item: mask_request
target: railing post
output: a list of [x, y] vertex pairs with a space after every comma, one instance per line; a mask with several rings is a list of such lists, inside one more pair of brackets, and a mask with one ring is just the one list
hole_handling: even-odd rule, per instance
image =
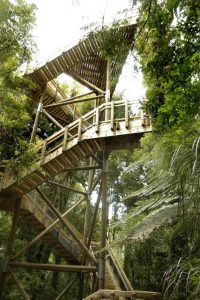
[[81, 141], [82, 133], [82, 126], [83, 120], [81, 116], [79, 119], [78, 132], [78, 141]]
[[67, 125], [65, 128], [64, 134], [63, 145], [63, 151], [66, 151], [67, 149], [68, 135], [69, 129]]
[[129, 121], [128, 106], [128, 101], [126, 101], [125, 104], [125, 126], [128, 130], [129, 126]]
[[114, 113], [115, 104], [114, 101], [111, 101], [111, 130], [114, 130], [114, 126], [115, 122]]
[[97, 134], [99, 131], [99, 126], [100, 118], [99, 120], [100, 116], [99, 111], [99, 105], [96, 109], [96, 130], [95, 130]]

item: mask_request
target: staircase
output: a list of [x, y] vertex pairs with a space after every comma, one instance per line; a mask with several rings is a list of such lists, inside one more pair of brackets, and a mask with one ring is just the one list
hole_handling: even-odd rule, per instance
[[[45, 229], [49, 227], [51, 224], [57, 220], [57, 218], [54, 213], [44, 202], [36, 192], [34, 196], [28, 195], [23, 196], [21, 204], [21, 215], [26, 222], [37, 232], [41, 232]], [[63, 227], [59, 220], [58, 220], [56, 224], [40, 239], [45, 240], [55, 253], [58, 254], [70, 264], [80, 264], [82, 256], [81, 251], [79, 247], [72, 237], [66, 232]], [[82, 236], [71, 223], [70, 225], [74, 231], [81, 240]]]

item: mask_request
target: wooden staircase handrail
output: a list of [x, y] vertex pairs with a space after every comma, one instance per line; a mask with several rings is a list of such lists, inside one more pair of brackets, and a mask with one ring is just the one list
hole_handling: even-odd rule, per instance
[[134, 290], [129, 280], [120, 264], [114, 253], [114, 252], [111, 247], [108, 247], [108, 252], [107, 259], [110, 258], [116, 269], [120, 278], [122, 281], [127, 291], [132, 291]]
[[[100, 290], [84, 298], [83, 300], [104, 299], [119, 299], [119, 297], [123, 297], [131, 299], [155, 299], [155, 297], [160, 300], [161, 294], [157, 292], [143, 291], [138, 290], [130, 291], [114, 290], [100, 289]], [[114, 297], [116, 298], [113, 298]]]

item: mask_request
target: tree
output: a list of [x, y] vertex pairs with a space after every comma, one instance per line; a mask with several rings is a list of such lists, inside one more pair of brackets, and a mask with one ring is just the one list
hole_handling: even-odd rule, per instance
[[175, 1], [171, 0], [157, 1], [152, 1], [141, 0], [140, 3], [140, 11], [138, 21], [140, 25], [138, 31], [138, 35], [136, 39], [136, 46], [140, 59], [141, 66], [147, 88], [147, 101], [145, 107], [148, 112], [153, 116], [154, 123], [158, 130], [166, 130], [170, 127], [174, 126], [175, 128], [190, 123], [192, 118], [199, 113], [199, 93], [200, 89], [199, 78], [200, 74], [199, 61], [199, 47], [200, 43], [199, 30], [200, 25], [199, 16], [199, 12], [200, 6], [199, 1], [193, 0], [182, 1], [182, 0]]
[[2, 0], [0, 4], [0, 85], [0, 129], [1, 133], [0, 140], [0, 156], [1, 160], [18, 155], [18, 152], [24, 151], [27, 147], [25, 140], [29, 139], [29, 129], [27, 128], [30, 117], [28, 108], [29, 106], [27, 98], [27, 84], [25, 84], [24, 79], [20, 74], [22, 66], [24, 67], [30, 61], [32, 52], [34, 48], [34, 44], [32, 40], [31, 32], [34, 22], [34, 12], [35, 6], [27, 4], [24, 0], [18, 0], [14, 2], [7, 0]]

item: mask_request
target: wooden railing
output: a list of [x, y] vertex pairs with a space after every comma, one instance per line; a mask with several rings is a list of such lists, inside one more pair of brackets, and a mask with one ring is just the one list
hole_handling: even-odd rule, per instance
[[[118, 123], [125, 121], [125, 126], [128, 130], [130, 120], [141, 120], [141, 116], [131, 116], [132, 111], [132, 107], [135, 101], [112, 101], [108, 103], [104, 103], [93, 110], [84, 115], [70, 124], [64, 128], [58, 131], [43, 141], [43, 143], [39, 150], [41, 153], [41, 164], [44, 160], [45, 156], [55, 151], [62, 146], [63, 151], [67, 150], [67, 145], [72, 139], [76, 139], [78, 143], [80, 141], [84, 132], [94, 126], [97, 134], [99, 131], [99, 126], [104, 123], [110, 124], [111, 130], [119, 130]], [[109, 120], [105, 120], [106, 115], [109, 116]]]
[[129, 291], [133, 291], [133, 288], [129, 280], [120, 264], [114, 253], [114, 252], [111, 247], [108, 247], [108, 256], [107, 254], [106, 258], [109, 262], [113, 270], [113, 271], [119, 282], [119, 283], [123, 285], [122, 288], [124, 290]]
[[131, 291], [112, 290], [100, 290], [90, 295], [83, 299], [84, 300], [100, 300], [100, 299], [104, 300], [108, 299], [113, 300], [118, 300], [122, 298], [127, 299], [160, 299], [161, 295], [161, 294], [156, 292], [142, 291], [137, 290]]

